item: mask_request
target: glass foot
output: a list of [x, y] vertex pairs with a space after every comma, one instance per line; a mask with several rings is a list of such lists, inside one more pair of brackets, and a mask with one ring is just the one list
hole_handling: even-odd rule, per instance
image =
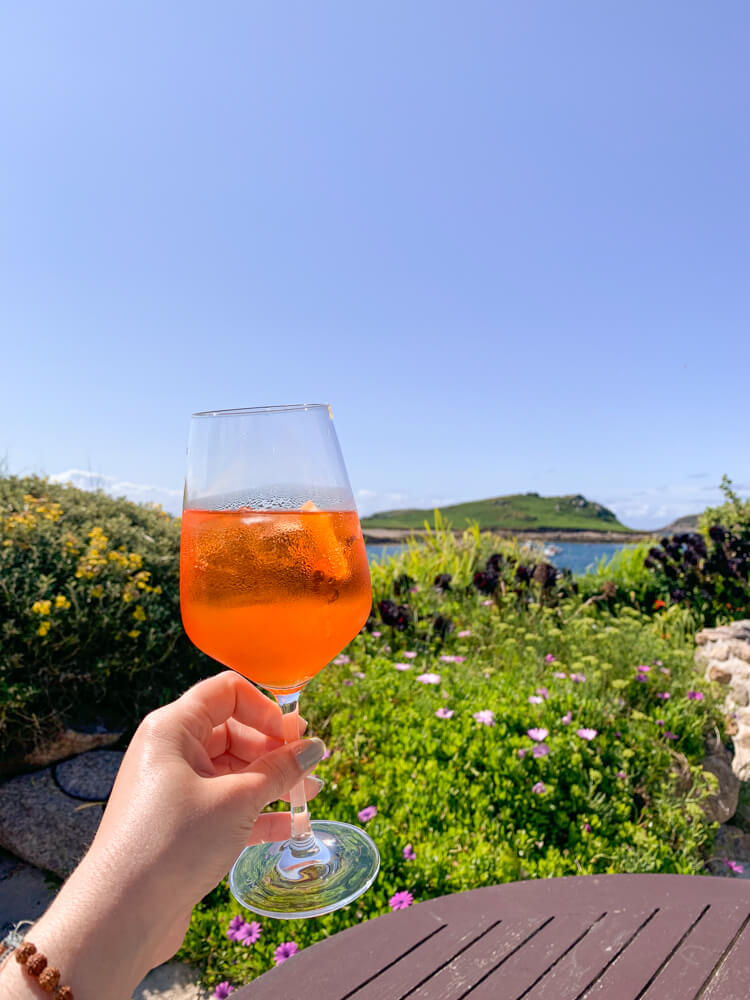
[[258, 914], [279, 919], [291, 919], [319, 916], [348, 905], [371, 886], [379, 870], [380, 858], [375, 844], [363, 830], [346, 823], [327, 821], [313, 821], [312, 826], [319, 848], [303, 858], [292, 858], [287, 842], [269, 843], [247, 847], [238, 858], [229, 874], [229, 884], [233, 895], [242, 906]]

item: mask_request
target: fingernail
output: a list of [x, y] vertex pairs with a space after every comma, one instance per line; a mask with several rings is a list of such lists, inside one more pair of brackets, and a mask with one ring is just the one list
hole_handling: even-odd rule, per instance
[[312, 782], [319, 792], [322, 789], [325, 783], [322, 779], [315, 775], [308, 775], [305, 780]]
[[303, 741], [296, 753], [297, 760], [299, 764], [301, 771], [305, 772], [309, 770], [322, 760], [325, 749], [325, 745], [322, 740], [316, 738], [312, 738]]

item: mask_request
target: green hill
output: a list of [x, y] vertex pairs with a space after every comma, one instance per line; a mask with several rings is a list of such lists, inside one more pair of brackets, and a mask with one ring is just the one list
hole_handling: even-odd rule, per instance
[[[466, 521], [476, 521], [482, 530], [548, 531], [572, 531], [627, 532], [631, 530], [620, 523], [612, 511], [579, 495], [542, 497], [534, 492], [493, 498], [442, 507], [439, 513], [456, 528], [464, 528]], [[432, 523], [433, 510], [404, 509], [380, 512], [362, 519], [362, 528], [403, 529], [422, 529], [426, 521]]]

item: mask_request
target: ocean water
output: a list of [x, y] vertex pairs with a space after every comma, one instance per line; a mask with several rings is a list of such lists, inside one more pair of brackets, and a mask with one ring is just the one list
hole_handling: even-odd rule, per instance
[[[559, 553], [545, 557], [547, 560], [560, 569], [569, 569], [575, 574], [582, 574], [595, 567], [603, 557], [609, 559], [616, 552], [627, 547], [624, 543], [561, 542], [560, 542], [555, 542], [555, 547], [560, 549]], [[369, 561], [378, 561], [401, 552], [406, 547], [400, 544], [366, 544]]]

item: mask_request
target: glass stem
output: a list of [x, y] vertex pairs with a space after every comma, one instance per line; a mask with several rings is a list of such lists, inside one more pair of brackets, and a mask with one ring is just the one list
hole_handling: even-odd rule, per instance
[[[320, 849], [312, 830], [304, 786], [304, 781], [300, 781], [297, 785], [293, 786], [289, 795], [291, 818], [291, 835], [288, 847], [292, 856], [302, 858], [314, 854]], [[284, 739], [287, 744], [296, 741], [300, 738], [298, 705], [300, 693], [276, 696], [282, 712], [282, 724]]]

